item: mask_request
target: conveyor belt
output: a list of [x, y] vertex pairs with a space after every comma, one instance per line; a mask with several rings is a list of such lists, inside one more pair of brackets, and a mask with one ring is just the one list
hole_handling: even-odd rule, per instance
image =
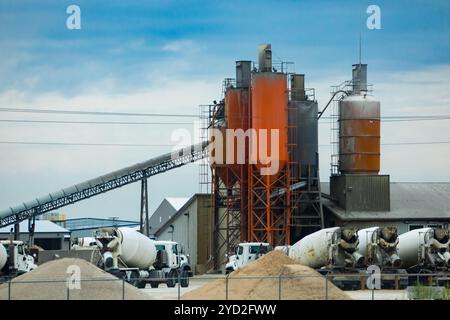
[[42, 214], [77, 202], [110, 191], [151, 176], [171, 170], [207, 157], [207, 142], [204, 142], [175, 151], [177, 152], [168, 153], [141, 163], [136, 164], [84, 182], [61, 190], [11, 208], [0, 211], [0, 227], [4, 227]]

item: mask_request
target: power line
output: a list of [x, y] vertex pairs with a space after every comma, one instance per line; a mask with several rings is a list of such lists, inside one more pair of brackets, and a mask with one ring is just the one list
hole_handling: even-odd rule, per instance
[[[0, 112], [25, 113], [52, 114], [59, 114], [82, 115], [89, 115], [112, 116], [131, 116], [166, 117], [181, 117], [198, 118], [198, 115], [188, 114], [178, 114], [156, 113], [147, 113], [125, 112], [92, 111], [74, 110], [50, 109], [39, 109], [17, 108], [0, 108]], [[393, 116], [382, 116], [381, 119], [384, 120], [418, 119], [422, 120], [435, 119], [450, 119], [450, 114], [444, 115], [431, 115]], [[323, 117], [320, 119], [334, 119], [334, 117]]]
[[[19, 145], [38, 145], [61, 146], [93, 146], [116, 147], [174, 147], [174, 144], [142, 144], [120, 143], [90, 143], [68, 142], [51, 142], [29, 141], [0, 141], [0, 144]], [[446, 144], [450, 144], [450, 141], [430, 141], [426, 142], [404, 142], [384, 143], [380, 145], [387, 146], [413, 145], [427, 145]], [[321, 147], [329, 147], [332, 145], [318, 145]]]
[[181, 117], [198, 118], [198, 115], [186, 114], [174, 114], [152, 113], [142, 113], [120, 112], [113, 112], [91, 111], [73, 110], [43, 109], [37, 109], [15, 108], [0, 108], [0, 112], [8, 112], [27, 113], [50, 114], [55, 114], [78, 115], [89, 115], [112, 116], [134, 116], [157, 117]]
[[[406, 116], [381, 116], [380, 119], [386, 121], [390, 121], [411, 120], [433, 120], [450, 119], [450, 115], [445, 114], [447, 115], [426, 115]], [[323, 117], [320, 119], [334, 120], [338, 120], [338, 116], [333, 116], [335, 117], [326, 116], [328, 117]]]
[[192, 125], [194, 122], [132, 122], [110, 121], [75, 121], [53, 120], [35, 120], [13, 119], [0, 119], [0, 122], [9, 123], [34, 123], [57, 124], [83, 124], [106, 125]]
[[[450, 141], [430, 141], [428, 142], [403, 142], [385, 143], [381, 143], [382, 146], [392, 146], [411, 145], [429, 145], [446, 144], [450, 144]], [[327, 144], [325, 145], [319, 145], [319, 147], [331, 147], [331, 145]]]
[[172, 144], [140, 144], [118, 143], [83, 143], [73, 142], [75, 143], [69, 142], [49, 142], [27, 141], [0, 141], [0, 144], [21, 145], [37, 145], [60, 146], [91, 146], [114, 147], [172, 147], [176, 146]]
[[[16, 119], [0, 119], [0, 122], [7, 123], [26, 123], [57, 124], [77, 124], [100, 125], [192, 125], [194, 122], [136, 122], [114, 121], [79, 121], [57, 120], [38, 120]], [[381, 118], [383, 123], [387, 123], [410, 122], [433, 121], [440, 120], [450, 120], [450, 116], [448, 117], [442, 116], [444, 117], [428, 118], [421, 118], [399, 119], [385, 119]], [[320, 122], [321, 125], [330, 124], [327, 122]]]

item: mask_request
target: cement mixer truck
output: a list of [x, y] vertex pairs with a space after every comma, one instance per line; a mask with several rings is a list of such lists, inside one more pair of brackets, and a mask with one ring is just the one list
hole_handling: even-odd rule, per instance
[[334, 284], [345, 289], [356, 289], [361, 288], [360, 279], [355, 277], [347, 277], [345, 274], [360, 272], [357, 268], [364, 265], [364, 258], [357, 250], [359, 244], [358, 235], [355, 228], [334, 227], [322, 229], [306, 236], [290, 247], [288, 256], [301, 264], [315, 269], [323, 275], [327, 275]]
[[381, 286], [386, 289], [396, 289], [405, 288], [408, 284], [408, 278], [406, 270], [401, 268], [402, 262], [398, 254], [397, 248], [399, 243], [397, 228], [392, 226], [384, 227], [374, 227], [362, 229], [358, 231], [359, 246], [358, 247], [358, 253], [365, 257], [365, 266], [368, 267], [372, 265], [378, 266], [382, 273], [381, 282]]
[[2, 240], [0, 243], [0, 277], [7, 278], [11, 278], [27, 272], [31, 271], [37, 267], [35, 263], [34, 258], [26, 252], [24, 243], [22, 241]]
[[398, 268], [401, 266], [402, 262], [397, 252], [397, 248], [399, 241], [396, 227], [379, 227], [377, 226], [359, 230], [358, 233], [359, 244], [358, 249], [358, 253], [364, 256], [366, 266], [372, 265], [376, 265], [382, 268]]
[[[449, 285], [450, 255], [450, 243], [449, 230], [444, 228], [434, 228], [428, 227], [419, 229], [412, 230], [399, 236], [399, 241], [398, 252], [404, 266], [410, 274], [416, 274], [409, 277], [409, 284], [414, 285], [419, 282], [425, 284], [431, 285], [433, 282], [439, 285]], [[432, 277], [428, 274], [436, 274]], [[423, 274], [423, 276], [418, 275]]]
[[159, 284], [164, 283], [169, 287], [174, 287], [178, 281], [183, 288], [189, 286], [189, 278], [192, 274], [188, 258], [180, 253], [178, 243], [171, 241], [155, 241], [133, 229], [125, 227], [120, 228], [109, 228], [101, 229], [96, 232], [96, 240], [101, 256], [100, 265], [106, 271], [134, 285], [139, 288], [144, 288], [148, 282], [152, 288], [157, 288]]
[[439, 270], [446, 271], [450, 269], [450, 243], [449, 230], [442, 228], [434, 228], [429, 227], [425, 228], [417, 229], [405, 233], [399, 236], [398, 253], [403, 262], [404, 267], [413, 272], [423, 272], [427, 270], [431, 272]]

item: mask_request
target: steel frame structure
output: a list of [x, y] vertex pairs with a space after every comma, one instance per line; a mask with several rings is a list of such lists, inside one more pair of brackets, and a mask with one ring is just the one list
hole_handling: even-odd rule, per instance
[[0, 218], [0, 227], [5, 227], [42, 214], [95, 196], [124, 186], [132, 183], [141, 181], [152, 176], [177, 168], [204, 158], [208, 156], [207, 146], [209, 142], [202, 142], [202, 143], [181, 149], [176, 152], [167, 154], [163, 156], [154, 158], [155, 161], [150, 163], [146, 167], [140, 168], [123, 176], [106, 181], [97, 185], [86, 188], [78, 191], [49, 201], [30, 208], [27, 208], [18, 212], [12, 212], [8, 216]]
[[229, 168], [225, 171], [226, 179], [234, 178], [237, 181], [232, 186], [226, 187], [217, 174], [213, 174], [213, 192], [214, 224], [213, 228], [215, 236], [214, 235], [215, 268], [218, 269], [226, 260], [225, 255], [221, 255], [224, 252], [230, 255], [239, 243], [245, 241], [246, 229], [246, 214], [247, 210], [246, 205], [246, 165], [241, 165], [237, 173], [233, 168]]

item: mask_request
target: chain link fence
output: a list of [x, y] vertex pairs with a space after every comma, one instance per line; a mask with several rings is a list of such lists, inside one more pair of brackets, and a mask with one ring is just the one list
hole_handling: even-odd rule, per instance
[[[436, 274], [347, 274], [305, 275], [251, 276], [210, 275], [206, 276], [198, 276], [191, 278], [189, 287], [182, 287], [180, 276], [174, 287], [169, 287], [164, 283], [160, 283], [158, 288], [150, 288], [150, 282], [162, 281], [159, 279], [146, 279], [147, 284], [143, 290], [131, 287], [131, 283], [137, 283], [143, 279], [83, 279], [75, 280], [70, 278], [58, 280], [43, 279], [35, 280], [3, 279], [3, 283], [0, 287], [0, 300], [21, 300], [25, 299], [38, 300], [127, 300], [159, 298], [181, 300], [184, 294], [214, 281], [214, 287], [201, 299], [239, 300], [249, 298], [259, 300], [340, 300], [348, 294], [348, 298], [370, 300], [383, 299], [450, 299], [450, 274]], [[141, 296], [137, 297], [135, 292], [141, 292]]]

